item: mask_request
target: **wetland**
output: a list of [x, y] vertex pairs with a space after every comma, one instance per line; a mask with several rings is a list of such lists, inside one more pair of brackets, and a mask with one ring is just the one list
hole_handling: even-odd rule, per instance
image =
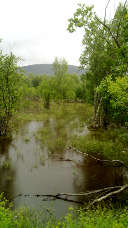
[[[64, 216], [67, 212], [70, 206], [77, 208], [81, 206], [74, 202], [66, 201], [59, 199], [44, 197], [37, 197], [33, 195], [67, 193], [76, 194], [82, 192], [86, 192], [107, 187], [118, 186], [123, 185], [127, 183], [127, 170], [123, 167], [106, 167], [96, 162], [88, 157], [85, 158], [78, 150], [78, 149], [83, 152], [89, 152], [99, 158], [104, 158], [106, 154], [100, 154], [96, 146], [97, 140], [101, 141], [99, 144], [101, 153], [104, 147], [102, 144], [106, 139], [108, 143], [108, 138], [105, 132], [101, 131], [101, 132], [90, 131], [87, 126], [91, 118], [92, 108], [90, 105], [76, 103], [72, 104], [55, 105], [49, 110], [44, 109], [39, 111], [39, 105], [34, 113], [21, 113], [17, 118], [15, 127], [12, 133], [12, 140], [1, 139], [0, 146], [0, 171], [1, 175], [0, 180], [0, 191], [4, 193], [7, 199], [13, 201], [14, 207], [19, 208], [24, 206], [36, 209], [52, 207], [57, 217]], [[78, 196], [72, 197], [74, 201], [85, 201], [88, 199]], [[114, 144], [112, 144], [112, 134], [110, 141], [114, 149]], [[76, 150], [72, 150], [72, 146], [75, 146]], [[91, 147], [89, 147], [89, 142], [92, 142]], [[114, 139], [113, 135], [113, 142], [115, 144]]]

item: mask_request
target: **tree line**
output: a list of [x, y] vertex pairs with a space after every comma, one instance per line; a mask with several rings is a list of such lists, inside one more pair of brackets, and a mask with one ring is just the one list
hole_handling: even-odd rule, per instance
[[65, 59], [61, 59], [55, 58], [53, 65], [54, 76], [42, 75], [32, 75], [34, 74], [27, 75], [18, 67], [18, 63], [20, 59], [11, 53], [10, 55], [3, 55], [1, 50], [0, 61], [0, 135], [7, 135], [9, 131], [9, 123], [14, 113], [18, 110], [20, 106], [25, 106], [32, 101], [37, 102], [35, 101], [40, 101], [45, 108], [49, 109], [52, 102], [62, 103], [65, 102], [74, 102], [78, 101], [83, 102], [85, 101], [85, 82], [81, 78], [81, 77], [76, 74], [67, 74], [68, 68], [68, 64]]
[[76, 74], [69, 74], [68, 71], [68, 64], [66, 60], [64, 58], [60, 59], [56, 57], [52, 65], [54, 74], [53, 76], [47, 75], [37, 75], [29, 74], [29, 76], [24, 76], [23, 81], [23, 93], [27, 100], [28, 99], [40, 99], [44, 105], [45, 108], [50, 108], [50, 103], [53, 102], [61, 103], [64, 102], [73, 102], [78, 101], [83, 102], [86, 100], [85, 91], [85, 81], [81, 78], [83, 77]]

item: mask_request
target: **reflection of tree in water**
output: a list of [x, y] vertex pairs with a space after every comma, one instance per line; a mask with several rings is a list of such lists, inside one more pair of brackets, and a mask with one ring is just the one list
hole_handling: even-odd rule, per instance
[[7, 140], [5, 139], [0, 141], [0, 193], [3, 192], [7, 199], [12, 200], [13, 198], [14, 193], [13, 186], [14, 178], [15, 174], [15, 170], [13, 169], [11, 165], [11, 161], [9, 155], [9, 147], [11, 143], [11, 140]]
[[57, 157], [64, 158], [65, 149], [68, 135], [67, 134], [67, 129], [65, 125], [63, 120], [61, 120], [51, 119], [53, 118], [49, 119], [45, 122], [44, 121], [44, 125], [41, 131], [41, 142], [42, 146], [47, 146], [49, 153], [49, 158], [51, 158], [53, 159]]
[[78, 132], [81, 125], [82, 117], [85, 116], [85, 109], [83, 113], [83, 106], [79, 105], [79, 108], [80, 114], [77, 109], [77, 105], [66, 105], [62, 104], [64, 105], [58, 105], [55, 110], [53, 110], [49, 111], [47, 118], [43, 123], [43, 127], [40, 132], [40, 136], [41, 147], [47, 147], [49, 152], [49, 158], [56, 159], [56, 158], [60, 159], [64, 159], [65, 157], [65, 150], [67, 143], [74, 132], [76, 129]]
[[[74, 183], [73, 181], [75, 192], [77, 193], [91, 191], [104, 188], [107, 187], [114, 186], [118, 186], [123, 185], [124, 180], [123, 175], [123, 170], [122, 168], [110, 167], [105, 167], [104, 165], [98, 164], [97, 165], [95, 161], [89, 159], [89, 160], [84, 161], [83, 164], [78, 165], [77, 169], [74, 176]], [[80, 200], [80, 197], [77, 198]], [[92, 198], [92, 195], [91, 196]]]

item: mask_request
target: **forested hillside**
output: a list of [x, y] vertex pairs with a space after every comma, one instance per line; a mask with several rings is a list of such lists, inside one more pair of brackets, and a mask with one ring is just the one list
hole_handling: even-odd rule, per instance
[[[35, 75], [43, 75], [41, 74], [49, 75], [53, 75], [54, 73], [52, 64], [36, 64], [32, 65], [24, 66], [22, 67], [23, 71], [25, 71], [26, 74], [30, 74], [31, 73]], [[71, 74], [76, 74], [80, 75], [82, 74], [82, 70], [81, 72], [78, 67], [73, 65], [68, 65], [68, 73]]]

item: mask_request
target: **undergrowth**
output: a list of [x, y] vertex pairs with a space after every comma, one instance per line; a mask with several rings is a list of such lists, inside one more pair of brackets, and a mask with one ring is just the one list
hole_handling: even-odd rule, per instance
[[6, 204], [7, 204], [6, 200], [2, 200], [1, 202], [0, 200], [0, 228], [79, 228], [100, 228], [98, 227], [107, 228], [124, 228], [128, 227], [128, 210], [127, 208], [115, 210], [116, 209], [99, 208], [91, 210], [86, 210], [86, 211], [79, 209], [81, 210], [76, 211], [72, 208], [69, 208], [69, 211], [66, 216], [63, 217], [57, 220], [53, 213], [41, 211], [41, 210], [37, 212], [29, 209], [25, 209], [13, 210], [9, 206], [7, 209]]
[[87, 153], [93, 155], [98, 156], [104, 159], [117, 160], [119, 159], [120, 160], [124, 161], [127, 166], [128, 166], [128, 130], [124, 128], [119, 128], [121, 129], [113, 129], [94, 131], [90, 132], [87, 136], [73, 136], [71, 140], [71, 145], [76, 148], [85, 153]]

